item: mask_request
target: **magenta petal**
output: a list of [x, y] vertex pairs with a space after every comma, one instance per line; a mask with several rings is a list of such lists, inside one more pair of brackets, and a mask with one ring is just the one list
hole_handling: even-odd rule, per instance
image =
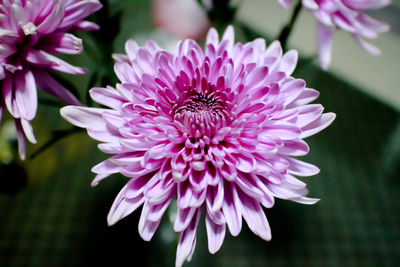
[[57, 97], [66, 103], [72, 105], [82, 105], [79, 101], [73, 94], [60, 84], [48, 74], [45, 72], [39, 71], [35, 71], [34, 75], [39, 88], [48, 93]]
[[78, 38], [71, 34], [58, 32], [57, 33], [51, 34], [44, 37], [42, 39], [43, 44], [41, 45], [41, 49], [45, 50], [45, 51], [50, 53], [67, 54], [80, 54], [83, 50], [82, 40]]
[[16, 93], [14, 93], [14, 83], [13, 78], [9, 76], [5, 78], [2, 82], [2, 91], [4, 99], [5, 104], [7, 108], [11, 115], [15, 118], [19, 118], [20, 116], [19, 112], [16, 107], [15, 101], [15, 97], [12, 96]]
[[[155, 205], [151, 204], [148, 202], [145, 203], [143, 207], [138, 227], [140, 236], [146, 241], [150, 241], [151, 240], [161, 221], [162, 216], [166, 210], [170, 203], [172, 199], [172, 197], [171, 196], [168, 200], [161, 204]], [[151, 220], [149, 219], [152, 218]]]
[[82, 19], [86, 17], [92, 13], [100, 9], [103, 6], [96, 0], [91, 0], [87, 1], [76, 1], [71, 5], [68, 6], [65, 11], [65, 16], [61, 23], [60, 28], [64, 29], [68, 29], [68, 28], [73, 26], [77, 23], [79, 23]]
[[231, 184], [225, 184], [225, 200], [222, 207], [223, 212], [230, 232], [232, 236], [236, 236], [240, 233], [242, 225], [242, 206], [237, 193], [235, 186]]
[[243, 208], [243, 217], [246, 221], [249, 227], [255, 234], [259, 236], [263, 239], [268, 241], [271, 240], [271, 230], [269, 224], [265, 215], [259, 203], [252, 198], [242, 193], [241, 192], [240, 196]]
[[130, 199], [126, 199], [125, 197], [125, 193], [126, 187], [130, 184], [128, 183], [120, 192], [117, 196], [113, 203], [113, 204], [108, 214], [107, 219], [108, 225], [112, 225], [116, 223], [118, 221], [122, 219], [131, 213], [144, 203], [144, 196], [141, 194], [136, 197], [137, 198]]
[[181, 232], [185, 230], [188, 226], [190, 222], [191, 222], [194, 215], [198, 208], [194, 208], [188, 207], [190, 208], [183, 208], [185, 209], [179, 208], [178, 209], [177, 214], [174, 225], [174, 231], [177, 232]]
[[95, 23], [88, 21], [82, 21], [78, 23], [71, 28], [71, 31], [87, 31], [98, 30], [100, 27]]
[[50, 33], [51, 33], [57, 29], [60, 25], [60, 24], [64, 17], [64, 13], [65, 11], [64, 6], [60, 3], [55, 3], [53, 9], [37, 27], [38, 32], [39, 32], [44, 35]]
[[192, 255], [193, 254], [196, 243], [196, 233], [201, 213], [201, 210], [198, 209], [194, 218], [191, 222], [189, 226], [184, 231], [179, 233], [179, 238], [176, 255], [176, 261], [175, 266], [177, 267], [181, 267], [183, 264], [185, 260], [190, 260]]
[[222, 225], [214, 223], [212, 219], [210, 217], [206, 211], [206, 219], [205, 217], [206, 222], [206, 226], [208, 243], [208, 248], [210, 253], [213, 254], [217, 252], [220, 248], [221, 247], [224, 240], [226, 230], [226, 226], [227, 225], [223, 224]]
[[241, 154], [237, 154], [235, 158], [237, 159], [237, 161], [236, 168], [240, 171], [247, 173], [253, 172], [257, 167], [257, 163], [253, 156], [251, 154], [247, 154], [243, 153]]
[[21, 117], [27, 120], [32, 120], [35, 116], [37, 108], [37, 93], [35, 81], [33, 74], [29, 71], [25, 71], [27, 72], [22, 72], [16, 75], [15, 80], [15, 100], [17, 105], [20, 112]]

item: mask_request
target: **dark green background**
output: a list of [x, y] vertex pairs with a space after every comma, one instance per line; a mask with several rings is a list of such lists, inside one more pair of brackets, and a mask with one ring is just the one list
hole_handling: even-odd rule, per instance
[[[361, 93], [356, 85], [351, 85], [305, 61], [301, 61], [295, 75], [306, 80], [309, 87], [315, 88], [322, 93], [316, 102], [324, 105], [327, 111], [337, 112], [337, 119], [329, 128], [317, 135], [307, 139], [312, 151], [304, 159], [320, 167], [321, 173], [313, 177], [303, 179], [309, 186], [311, 197], [322, 198], [316, 205], [308, 206], [281, 200], [271, 209], [265, 210], [272, 229], [272, 242], [266, 242], [256, 237], [244, 226], [239, 236], [233, 239], [228, 233], [220, 251], [215, 255], [208, 254], [204, 222], [200, 223], [197, 245], [193, 260], [184, 266], [249, 266], [253, 267], [276, 266], [400, 266], [400, 210], [399, 206], [400, 186], [400, 117], [398, 112]], [[151, 242], [143, 242], [137, 232], [140, 209], [110, 228], [106, 224], [106, 217], [113, 200], [127, 179], [119, 175], [112, 176], [93, 189], [89, 185], [94, 176], [90, 171], [91, 167], [106, 158], [83, 131], [64, 139], [32, 160], [21, 163], [26, 167], [27, 180], [15, 169], [1, 167], [0, 222], [0, 266], [89, 266], [106, 263], [110, 266], [174, 266], [176, 240], [169, 221], [165, 219]], [[67, 60], [91, 68], [91, 73], [82, 78], [68, 77], [78, 89], [83, 99], [91, 76], [95, 73], [105, 72], [110, 57], [104, 51], [122, 51], [124, 40], [152, 30], [147, 1], [111, 1], [110, 14], [121, 18], [121, 31], [117, 31], [117, 24], [111, 26], [116, 28], [116, 41], [97, 47], [95, 36], [84, 34], [87, 53]], [[57, 108], [41, 105], [33, 124], [39, 144], [28, 148], [31, 153], [50, 138], [50, 130], [70, 128], [68, 124], [62, 121]], [[97, 85], [102, 85], [101, 77], [96, 80]], [[20, 190], [11, 194], [12, 188]]]

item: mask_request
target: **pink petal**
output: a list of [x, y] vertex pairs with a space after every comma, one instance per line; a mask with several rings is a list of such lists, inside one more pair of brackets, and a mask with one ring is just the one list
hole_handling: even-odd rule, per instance
[[78, 38], [71, 34], [67, 33], [58, 32], [42, 37], [41, 42], [40, 48], [50, 53], [69, 54], [80, 54], [83, 50], [82, 39]]
[[73, 26], [92, 13], [100, 9], [103, 6], [96, 0], [90, 0], [88, 1], [78, 1], [66, 7], [64, 19], [62, 21], [59, 27], [59, 28], [64, 30], [69, 28], [69, 27]]
[[37, 27], [38, 32], [39, 32], [44, 35], [54, 32], [59, 26], [64, 17], [65, 10], [63, 5], [59, 2], [55, 2], [53, 9], [44, 19]]
[[321, 131], [330, 125], [336, 117], [336, 114], [332, 113], [323, 113], [320, 118], [312, 122], [305, 126], [301, 129], [302, 131], [299, 137], [303, 139], [310, 136], [315, 134]]
[[26, 141], [24, 131], [21, 124], [20, 120], [16, 119], [15, 122], [17, 134], [18, 148], [19, 155], [22, 160], [24, 160], [26, 157]]
[[210, 253], [213, 254], [217, 252], [219, 250], [223, 243], [225, 235], [226, 230], [226, 226], [227, 225], [223, 224], [222, 225], [214, 223], [212, 219], [210, 217], [206, 211], [206, 219], [205, 217], [206, 222], [206, 226], [208, 243], [208, 248]]
[[72, 105], [78, 105], [78, 106], [82, 105], [76, 97], [69, 91], [54, 79], [47, 73], [42, 71], [39, 71], [35, 70], [34, 74], [38, 87], [42, 90], [60, 99], [66, 103]]
[[318, 23], [318, 32], [317, 36], [318, 40], [318, 56], [319, 62], [323, 70], [324, 69], [325, 70], [329, 67], [331, 59], [332, 47], [332, 43], [333, 32], [332, 28], [324, 25], [320, 23]]
[[4, 99], [5, 104], [7, 108], [11, 115], [15, 118], [19, 118], [20, 116], [19, 112], [16, 106], [14, 94], [14, 83], [15, 83], [12, 77], [13, 76], [7, 76], [2, 82], [2, 91]]
[[306, 155], [309, 151], [309, 147], [306, 142], [301, 139], [297, 139], [293, 140], [286, 140], [283, 142], [283, 146], [279, 148], [279, 152], [286, 155], [293, 156], [302, 156]]
[[74, 125], [83, 128], [89, 128], [93, 130], [105, 130], [106, 124], [102, 116], [103, 112], [107, 109], [96, 108], [92, 108], [75, 106], [67, 106], [62, 108], [61, 108], [60, 112], [62, 117], [69, 122]]
[[263, 239], [267, 241], [271, 241], [271, 230], [268, 222], [263, 210], [258, 202], [252, 198], [240, 192], [240, 197], [243, 208], [242, 210], [243, 214], [243, 217], [246, 221], [250, 229], [257, 235]]
[[296, 67], [298, 58], [298, 52], [295, 50], [290, 50], [282, 56], [280, 63], [279, 71], [285, 72], [287, 76], [290, 76], [293, 72]]
[[74, 25], [71, 29], [71, 31], [87, 31], [98, 30], [99, 28], [100, 27], [96, 24], [92, 22], [88, 21], [82, 21]]
[[32, 120], [35, 116], [37, 108], [37, 93], [35, 81], [33, 74], [29, 71], [22, 72], [18, 72], [14, 79], [15, 85], [15, 98], [16, 104], [20, 113], [21, 117], [27, 120]]
[[32, 126], [29, 121], [22, 118], [20, 120], [22, 128], [23, 131], [27, 139], [32, 143], [36, 144], [37, 142], [34, 135]]
[[106, 87], [108, 88], [92, 88], [90, 91], [90, 95], [92, 99], [99, 103], [109, 107], [113, 109], [119, 110], [124, 102], [126, 102], [126, 99], [125, 99], [119, 94], [117, 90], [111, 87]]
[[200, 219], [201, 211], [202, 210], [198, 209], [194, 218], [186, 229], [185, 231], [179, 233], [179, 238], [176, 255], [176, 261], [175, 266], [177, 267], [181, 267], [183, 264], [185, 260], [186, 260], [190, 261], [192, 254], [193, 254], [196, 243], [196, 233], [198, 224]]
[[127, 216], [135, 210], [144, 203], [144, 196], [141, 194], [136, 197], [137, 198], [130, 199], [126, 199], [125, 196], [125, 191], [127, 186], [129, 186], [129, 182], [119, 193], [114, 201], [112, 206], [108, 214], [107, 219], [108, 225], [110, 226]]
[[181, 232], [185, 230], [189, 225], [193, 218], [198, 208], [191, 208], [191, 207], [183, 209], [178, 207], [177, 215], [175, 219], [174, 227], [174, 231], [177, 232]]
[[[150, 204], [147, 202], [144, 204], [138, 226], [140, 236], [146, 241], [150, 241], [151, 240], [161, 221], [162, 216], [166, 210], [170, 203], [172, 199], [172, 195], [170, 196], [168, 200], [161, 204], [157, 205]], [[151, 218], [152, 217], [154, 219], [150, 220], [149, 221], [149, 217]]]
[[240, 201], [234, 184], [228, 183], [224, 184], [225, 191], [224, 195], [225, 200], [222, 207], [223, 213], [230, 232], [232, 236], [236, 236], [240, 233], [242, 225], [242, 206]]
[[294, 175], [301, 176], [312, 176], [317, 174], [320, 172], [319, 168], [309, 163], [304, 162], [290, 157], [286, 157], [286, 159], [289, 163], [289, 173]]

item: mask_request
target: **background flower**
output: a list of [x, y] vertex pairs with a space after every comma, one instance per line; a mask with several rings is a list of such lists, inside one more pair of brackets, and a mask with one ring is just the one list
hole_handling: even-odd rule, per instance
[[[317, 37], [318, 41], [318, 53], [320, 65], [324, 69], [328, 68], [331, 60], [332, 40], [334, 30], [338, 28], [350, 33], [360, 46], [370, 53], [374, 55], [380, 54], [380, 50], [366, 41], [362, 38], [372, 39], [377, 38], [379, 34], [389, 30], [389, 26], [385, 23], [380, 22], [367, 15], [364, 10], [380, 9], [390, 4], [390, 0], [305, 0], [301, 0], [303, 7], [312, 12], [318, 21]], [[279, 2], [285, 9], [293, 2], [293, 0], [279, 0]]]
[[321, 104], [308, 104], [318, 97], [318, 92], [305, 86], [305, 81], [291, 77], [297, 62], [297, 52], [292, 50], [283, 55], [280, 44], [276, 41], [266, 48], [264, 39], [257, 39], [246, 44], [234, 43], [233, 27], [228, 27], [220, 41], [214, 28], [209, 31], [204, 52], [192, 39], [180, 42], [174, 54], [164, 51], [151, 41], [145, 42], [141, 48], [131, 39], [126, 44], [127, 55], [115, 55], [115, 71], [121, 81], [115, 88], [93, 88], [90, 96], [97, 102], [112, 109], [69, 106], [61, 109], [62, 116], [76, 126], [86, 128], [91, 137], [101, 142], [99, 149], [106, 153], [115, 155], [92, 168], [97, 175], [91, 185], [97, 184], [112, 173], [120, 173], [131, 178], [115, 199], [108, 216], [108, 224], [112, 225], [143, 205], [138, 231], [144, 240], [150, 240], [155, 232], [164, 213], [172, 200], [176, 198], [177, 212], [173, 229], [179, 233], [176, 266], [180, 266], [192, 257], [196, 241], [196, 232], [201, 214], [204, 208], [209, 250], [212, 254], [218, 251], [223, 242], [227, 225], [231, 235], [236, 236], [241, 230], [243, 217], [252, 231], [265, 240], [271, 240], [271, 231], [262, 207], [273, 207], [275, 197], [312, 205], [317, 199], [307, 198], [306, 185], [294, 176], [311, 176], [320, 172], [317, 167], [293, 158], [307, 154], [309, 149], [303, 139], [320, 131], [329, 125], [336, 116], [332, 113], [324, 113]]
[[200, 39], [205, 36], [210, 25], [210, 23], [205, 10], [198, 4], [196, 0], [152, 0], [152, 14], [153, 20], [156, 26], [175, 36], [183, 39], [185, 38]]
[[24, 1], [16, 0], [9, 0], [0, 2], [0, 87], [2, 91], [2, 98], [0, 102], [0, 115], [5, 106], [14, 119], [17, 129], [20, 158], [25, 158], [26, 151], [26, 137], [32, 144], [36, 142], [30, 122], [35, 116], [37, 108], [37, 87], [48, 93], [53, 95], [69, 104], [79, 104], [78, 100], [65, 88], [49, 75], [48, 70], [76, 75], [87, 73], [86, 69], [73, 66], [50, 54], [78, 54], [83, 51], [82, 40], [65, 31], [85, 31], [97, 29], [98, 25], [83, 19], [100, 8], [101, 4], [96, 0], [83, 1], [79, 0], [28, 0]]

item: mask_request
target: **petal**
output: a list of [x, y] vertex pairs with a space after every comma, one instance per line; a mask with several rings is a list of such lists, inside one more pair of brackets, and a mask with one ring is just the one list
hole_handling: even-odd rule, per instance
[[236, 236], [240, 233], [242, 225], [242, 206], [240, 201], [236, 190], [235, 185], [224, 181], [224, 185], [225, 191], [224, 189], [225, 200], [222, 207], [223, 213], [230, 232], [232, 236]]
[[194, 216], [196, 211], [199, 209], [197, 208], [188, 207], [190, 208], [179, 208], [178, 206], [177, 214], [174, 224], [174, 231], [177, 232], [181, 232], [185, 230], [188, 227]]
[[331, 61], [332, 46], [333, 32], [332, 28], [324, 25], [322, 23], [318, 23], [318, 27], [317, 31], [318, 31], [317, 37], [318, 39], [318, 56], [319, 62], [322, 68], [322, 69], [326, 70], [329, 66]]
[[47, 93], [52, 95], [58, 98], [68, 104], [73, 105], [78, 105], [78, 106], [82, 105], [76, 97], [67, 89], [50, 76], [47, 72], [39, 71], [35, 70], [34, 75], [35, 75], [35, 79], [39, 88]]
[[106, 109], [97, 108], [93, 108], [74, 106], [68, 106], [61, 108], [60, 112], [62, 117], [69, 122], [74, 125], [82, 128], [86, 128], [94, 130], [106, 130], [106, 123], [102, 116]]
[[126, 184], [119, 193], [114, 201], [112, 206], [108, 214], [107, 219], [108, 225], [111, 226], [131, 213], [144, 203], [144, 198], [143, 194], [138, 195], [136, 198], [130, 199], [126, 199], [125, 196], [125, 191], [129, 183]]
[[35, 116], [37, 108], [37, 93], [35, 81], [33, 74], [29, 71], [25, 71], [23, 72], [18, 72], [15, 77], [15, 98], [16, 104], [20, 113], [21, 117], [27, 120], [32, 120]]
[[25, 135], [30, 142], [36, 144], [37, 142], [34, 135], [32, 126], [29, 121], [22, 118], [20, 119], [21, 125]]
[[[219, 37], [217, 32], [214, 28], [210, 28], [210, 30], [208, 32], [206, 39], [206, 45], [211, 44], [216, 48], [217, 45], [219, 41]], [[206, 56], [209, 56], [207, 53]]]
[[312, 176], [317, 174], [321, 171], [320, 170], [319, 168], [309, 163], [305, 162], [289, 157], [285, 157], [286, 159], [289, 163], [289, 170], [288, 168], [289, 173], [294, 175], [301, 176]]
[[213, 254], [217, 252], [219, 250], [223, 243], [225, 235], [226, 229], [226, 225], [224, 224], [215, 224], [206, 211], [206, 225], [208, 244], [208, 248], [210, 253]]
[[14, 90], [14, 83], [15, 83], [12, 76], [9, 76], [2, 80], [2, 91], [4, 99], [5, 105], [7, 108], [10, 114], [15, 118], [19, 118], [21, 116], [20, 115], [15, 103]]
[[59, 2], [55, 2], [54, 6], [51, 12], [45, 16], [44, 20], [37, 26], [37, 31], [41, 33], [39, 34], [45, 35], [54, 32], [59, 26], [64, 17], [65, 10], [63, 5]]
[[292, 74], [296, 67], [298, 58], [298, 52], [295, 50], [291, 50], [289, 51], [283, 55], [280, 62], [279, 71], [286, 73], [287, 76], [290, 76]]
[[126, 102], [127, 100], [119, 94], [119, 92], [115, 89], [111, 87], [106, 87], [108, 88], [92, 88], [90, 91], [90, 95], [93, 100], [100, 104], [104, 105], [113, 109], [120, 110], [122, 106], [122, 104]]
[[24, 160], [26, 157], [26, 140], [25, 136], [21, 123], [19, 119], [16, 119], [15, 122], [17, 134], [18, 148], [19, 155], [22, 160]]
[[200, 219], [201, 211], [199, 208], [196, 212], [196, 214], [190, 224], [189, 227], [187, 227], [185, 231], [179, 233], [179, 238], [176, 255], [176, 261], [175, 266], [177, 267], [181, 267], [183, 264], [185, 260], [190, 261], [192, 254], [193, 254], [196, 243], [196, 233], [198, 225]]
[[59, 28], [64, 30], [69, 28], [73, 26], [92, 13], [100, 9], [103, 6], [96, 0], [90, 0], [86, 1], [73, 1], [76, 2], [66, 7], [64, 19], [62, 21], [59, 27]]
[[[161, 204], [156, 205], [150, 204], [147, 202], [144, 204], [139, 222], [138, 228], [140, 236], [146, 241], [150, 241], [151, 240], [161, 221], [162, 216], [166, 210], [170, 203], [172, 199], [172, 194], [167, 200]], [[153, 220], [149, 220], [148, 217], [153, 217]]]
[[299, 137], [300, 138], [305, 138], [315, 134], [321, 131], [327, 127], [333, 122], [336, 117], [336, 113], [324, 113], [316, 120], [301, 128], [301, 133]]
[[260, 205], [259, 202], [241, 192], [239, 194], [243, 208], [242, 211], [243, 217], [246, 221], [250, 229], [258, 236], [267, 241], [271, 241], [271, 230], [268, 222], [263, 210]]
[[52, 34], [41, 37], [41, 40], [39, 45], [40, 49], [44, 50], [49, 53], [68, 54], [80, 54], [83, 50], [82, 39], [78, 38], [71, 34], [67, 33], [58, 32]]

